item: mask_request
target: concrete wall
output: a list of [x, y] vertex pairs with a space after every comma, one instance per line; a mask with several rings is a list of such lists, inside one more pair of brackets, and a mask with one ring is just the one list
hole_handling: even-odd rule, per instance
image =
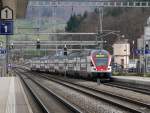
[[[129, 56], [115, 56], [114, 61], [114, 62], [123, 66], [123, 68], [128, 68], [129, 64]], [[121, 59], [122, 60], [123, 58], [124, 61], [122, 65], [122, 63]]]
[[126, 42], [125, 43], [121, 42], [122, 43], [115, 43], [113, 46], [114, 53], [113, 51], [114, 59], [114, 63], [120, 64], [121, 65], [125, 68], [128, 68], [129, 63], [130, 49], [130, 44]]
[[122, 56], [126, 55], [130, 55], [130, 45], [127, 43], [123, 44], [123, 43], [119, 44], [115, 44], [113, 45], [114, 49], [114, 55], [124, 55]]

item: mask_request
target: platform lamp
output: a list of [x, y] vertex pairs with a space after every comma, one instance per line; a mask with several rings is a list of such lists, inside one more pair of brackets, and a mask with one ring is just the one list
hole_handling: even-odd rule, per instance
[[132, 50], [133, 54], [133, 63], [135, 61], [134, 56], [134, 47], [135, 41], [133, 40], [132, 42], [133, 46]]

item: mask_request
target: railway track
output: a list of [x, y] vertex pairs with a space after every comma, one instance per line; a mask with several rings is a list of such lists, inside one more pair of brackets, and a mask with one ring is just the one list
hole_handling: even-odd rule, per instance
[[[23, 73], [17, 70], [16, 69], [16, 74], [20, 77], [23, 82], [27, 87], [33, 95], [35, 98], [37, 102], [41, 107], [44, 112], [45, 113], [61, 113], [59, 112], [64, 113], [82, 113], [82, 111], [75, 106], [70, 103], [66, 100], [61, 97], [47, 88], [42, 85], [29, 76], [27, 75], [30, 73], [26, 74], [28, 73]], [[39, 94], [40, 92], [41, 96], [37, 94]], [[48, 96], [46, 97], [44, 95], [44, 94]], [[48, 103], [48, 100], [52, 100], [50, 101]], [[38, 92], [35, 91], [38, 89]], [[39, 88], [35, 88], [35, 86], [37, 87]], [[29, 83], [32, 82], [32, 84]], [[46, 99], [44, 100], [45, 97]], [[55, 105], [55, 109], [54, 107]], [[41, 97], [42, 96], [44, 97]], [[52, 107], [54, 108], [51, 108]]]
[[119, 88], [133, 91], [138, 92], [144, 94], [150, 95], [150, 89], [142, 87], [137, 87], [130, 84], [124, 83], [115, 82], [111, 82], [109, 83], [104, 83], [104, 85], [111, 86], [111, 87], [115, 87]]
[[[44, 74], [40, 75], [42, 74], [35, 74], [41, 77], [45, 77], [44, 78], [57, 83], [69, 88], [70, 88], [82, 93], [94, 98], [100, 100], [110, 103], [113, 105], [118, 106], [118, 107], [126, 110], [132, 113], [149, 113], [150, 109], [150, 105], [146, 103], [145, 103], [135, 100], [125, 97], [124, 97], [110, 93], [111, 92], [107, 92], [95, 89], [91, 87], [86, 86], [77, 84], [78, 83], [74, 83], [63, 79], [61, 79], [57, 77], [52, 76], [48, 76]], [[36, 73], [31, 73], [34, 74]]]

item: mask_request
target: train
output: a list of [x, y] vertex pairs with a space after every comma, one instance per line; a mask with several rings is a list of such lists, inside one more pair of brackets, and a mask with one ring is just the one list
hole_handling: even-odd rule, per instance
[[99, 78], [111, 79], [112, 72], [111, 65], [111, 56], [109, 52], [105, 50], [91, 49], [93, 50], [84, 50], [76, 51], [68, 53], [68, 55], [67, 56], [63, 54], [63, 51], [61, 51], [54, 55], [48, 57], [35, 58], [31, 59], [30, 63], [30, 67], [31, 71], [36, 71], [53, 73], [67, 76], [79, 78], [86, 78], [90, 79]]

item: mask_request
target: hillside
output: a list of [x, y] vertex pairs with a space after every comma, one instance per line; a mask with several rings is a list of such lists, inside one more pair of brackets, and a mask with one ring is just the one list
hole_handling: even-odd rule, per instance
[[[144, 31], [144, 27], [146, 24], [147, 19], [150, 15], [150, 9], [146, 8], [113, 8], [111, 9], [105, 9], [105, 12], [103, 22], [103, 29], [106, 30], [116, 30], [121, 32], [121, 34], [125, 35], [125, 38], [129, 39], [129, 41], [131, 44], [131, 49], [132, 47], [132, 43], [131, 43], [134, 39], [136, 43], [137, 38], [140, 38]], [[99, 17], [98, 19], [98, 14], [95, 12], [91, 12], [93, 13], [88, 13], [88, 15], [86, 19], [84, 19], [83, 23], [82, 21], [77, 31], [84, 32], [97, 32], [98, 23]], [[117, 39], [115, 35], [110, 35], [106, 37], [103, 39], [107, 41], [107, 44], [105, 44], [105, 48], [113, 50], [111, 49], [113, 48], [109, 45], [112, 45]]]

